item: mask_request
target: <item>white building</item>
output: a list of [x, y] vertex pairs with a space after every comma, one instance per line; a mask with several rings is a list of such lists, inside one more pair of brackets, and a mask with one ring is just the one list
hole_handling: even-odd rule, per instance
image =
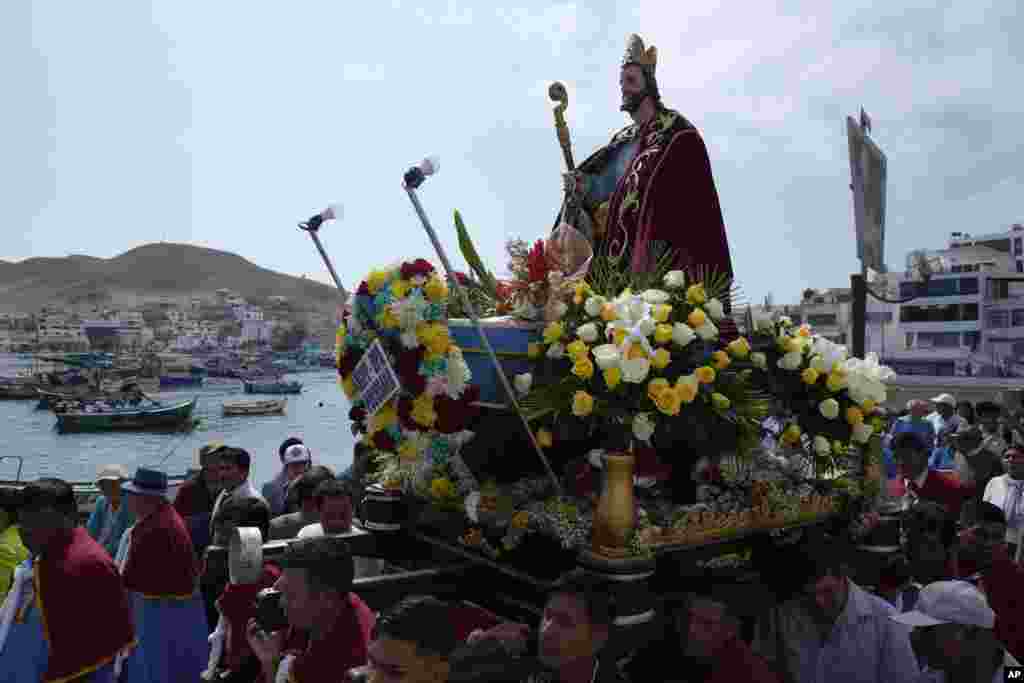
[[271, 343], [273, 325], [270, 321], [256, 320], [247, 320], [242, 322], [242, 326], [241, 343], [254, 343], [259, 345]]

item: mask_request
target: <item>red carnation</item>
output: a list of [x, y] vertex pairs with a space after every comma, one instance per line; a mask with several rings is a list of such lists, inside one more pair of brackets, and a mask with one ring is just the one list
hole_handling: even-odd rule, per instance
[[362, 281], [359, 285], [356, 292], [357, 295], [361, 295], [370, 296], [370, 292], [366, 281]]
[[343, 377], [352, 373], [362, 355], [361, 353], [357, 354], [358, 353], [349, 352], [340, 358], [337, 364], [339, 375]]
[[461, 271], [455, 271], [454, 276], [455, 280], [462, 286], [470, 286], [470, 279], [467, 274]]
[[422, 394], [426, 387], [426, 378], [418, 372], [424, 355], [424, 348], [416, 348], [403, 351], [398, 357], [398, 361], [395, 368], [396, 373], [403, 386], [410, 394], [417, 395]]
[[435, 426], [438, 431], [445, 434], [455, 433], [461, 431], [466, 427], [468, 418], [467, 407], [461, 401], [452, 399], [445, 395], [435, 397], [434, 407], [437, 414], [437, 421]]
[[408, 396], [404, 396], [399, 399], [397, 406], [397, 412], [400, 424], [406, 429], [422, 431], [425, 429], [412, 418], [413, 402]]
[[413, 262], [406, 262], [401, 265], [401, 278], [407, 280], [417, 276], [429, 277], [434, 271], [433, 266], [427, 261], [423, 259], [417, 259]]
[[529, 282], [546, 282], [547, 278], [548, 270], [543, 241], [538, 239], [527, 256], [528, 278]]
[[367, 413], [365, 409], [360, 407], [352, 407], [349, 412], [349, 419], [354, 422], [358, 422], [360, 423], [366, 419]]
[[374, 446], [379, 450], [387, 452], [393, 452], [396, 445], [394, 440], [388, 432], [382, 430], [373, 435], [373, 440]]

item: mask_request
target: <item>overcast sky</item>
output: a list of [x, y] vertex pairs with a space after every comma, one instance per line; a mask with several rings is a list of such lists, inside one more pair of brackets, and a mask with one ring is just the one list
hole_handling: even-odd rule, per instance
[[151, 241], [187, 242], [235, 252], [267, 268], [329, 281], [319, 256], [294, 224], [335, 198], [345, 204], [345, 219], [323, 231], [324, 242], [346, 284], [399, 257], [435, 256], [400, 186], [402, 171], [428, 153], [441, 155], [442, 172], [422, 188], [421, 197], [444, 242], [457, 255], [451, 210], [460, 208], [486, 261], [503, 271], [506, 238], [537, 239], [549, 230], [560, 199], [562, 163], [545, 89], [556, 78], [569, 85], [569, 117], [576, 157], [581, 160], [627, 121], [618, 109], [617, 72], [627, 33], [636, 32], [659, 49], [658, 78], [664, 101], [693, 121], [704, 134], [723, 207], [737, 278], [750, 299], [795, 300], [804, 287], [847, 286], [856, 261], [844, 119], [864, 105], [874, 121], [874, 138], [889, 157], [886, 261], [899, 269], [909, 248], [942, 246], [950, 231], [992, 232], [1024, 219], [1024, 93], [1020, 86], [1024, 21], [1016, 0], [965, 2], [631, 2], [499, 5], [487, 2], [198, 2], [187, 0], [80, 2], [9, 0], [0, 4], [0, 48], [3, 215], [0, 260], [82, 253], [108, 258]]

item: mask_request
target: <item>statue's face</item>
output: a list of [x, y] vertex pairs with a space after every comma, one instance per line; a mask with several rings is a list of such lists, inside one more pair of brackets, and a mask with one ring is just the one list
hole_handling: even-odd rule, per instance
[[643, 101], [648, 95], [647, 80], [641, 68], [636, 65], [626, 65], [620, 71], [620, 87], [622, 98], [621, 110], [630, 113], [636, 112]]

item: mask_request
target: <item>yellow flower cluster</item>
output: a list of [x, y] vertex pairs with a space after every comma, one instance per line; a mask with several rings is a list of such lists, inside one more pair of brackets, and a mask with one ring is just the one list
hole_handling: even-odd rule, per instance
[[434, 323], [421, 323], [417, 325], [416, 331], [417, 339], [426, 349], [429, 356], [434, 357], [440, 356], [447, 353], [451, 344], [448, 327], [441, 323], [436, 322]]

